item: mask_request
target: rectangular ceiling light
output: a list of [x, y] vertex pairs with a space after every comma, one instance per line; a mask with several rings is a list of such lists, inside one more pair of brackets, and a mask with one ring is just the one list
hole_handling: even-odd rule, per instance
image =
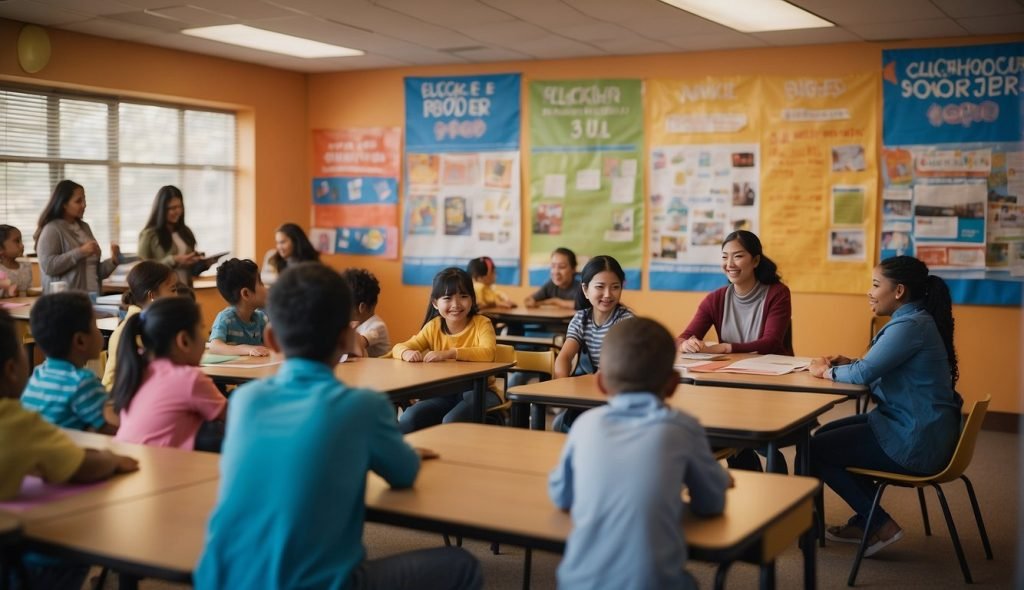
[[193, 28], [181, 30], [183, 34], [229, 44], [307, 59], [334, 57], [343, 57], [364, 55], [364, 51], [329, 44], [239, 24]]
[[835, 25], [783, 0], [660, 0], [678, 8], [744, 33], [828, 27]]

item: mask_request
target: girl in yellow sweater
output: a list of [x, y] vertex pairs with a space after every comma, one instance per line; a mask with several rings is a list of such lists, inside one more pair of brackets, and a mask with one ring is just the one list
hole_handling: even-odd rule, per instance
[[[420, 332], [407, 341], [395, 345], [392, 352], [394, 358], [410, 362], [468, 361], [489, 362], [495, 359], [496, 338], [493, 326], [488, 318], [479, 315], [472, 281], [467, 272], [453, 266], [440, 272], [434, 277], [429, 306]], [[399, 421], [400, 430], [406, 434], [435, 424], [471, 420], [473, 413], [471, 391], [421, 400], [403, 413]], [[488, 408], [498, 405], [502, 402], [492, 378], [484, 400]]]

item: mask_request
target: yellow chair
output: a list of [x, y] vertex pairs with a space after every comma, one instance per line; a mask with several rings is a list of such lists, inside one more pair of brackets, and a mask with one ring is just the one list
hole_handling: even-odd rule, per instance
[[960, 479], [964, 482], [973, 510], [987, 559], [992, 561], [993, 555], [977, 499], [971, 482], [964, 473], [972, 458], [978, 434], [992, 396], [987, 396], [982, 400], [975, 403], [963, 428], [957, 446], [949, 463], [940, 473], [928, 476], [916, 476], [857, 468], [846, 468], [849, 472], [870, 477], [879, 484], [860, 545], [847, 584], [853, 587], [866, 546], [872, 521], [885, 488], [890, 485], [917, 489], [923, 517], [926, 536], [931, 534], [923, 490], [928, 485], [936, 490], [960, 565], [965, 582], [973, 583], [956, 528], [940, 484], [947, 483]]
[[[499, 393], [501, 399], [501, 403], [485, 410], [485, 422], [495, 423], [499, 425], [505, 425], [507, 422], [507, 415], [512, 403], [506, 399], [505, 393], [507, 386], [503, 385], [502, 389]], [[516, 351], [512, 345], [497, 344], [496, 348], [494, 362], [512, 363], [516, 361]], [[507, 384], [507, 372], [504, 381]]]

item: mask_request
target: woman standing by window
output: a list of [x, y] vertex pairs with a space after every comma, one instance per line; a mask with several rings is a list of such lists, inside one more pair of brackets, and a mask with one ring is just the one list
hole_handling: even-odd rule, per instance
[[170, 185], [160, 187], [154, 200], [150, 216], [139, 236], [138, 247], [139, 256], [143, 259], [161, 262], [175, 269], [180, 282], [191, 285], [195, 267], [202, 259], [202, 255], [195, 250], [196, 240], [193, 233], [185, 223], [185, 213], [182, 193], [177, 187]]

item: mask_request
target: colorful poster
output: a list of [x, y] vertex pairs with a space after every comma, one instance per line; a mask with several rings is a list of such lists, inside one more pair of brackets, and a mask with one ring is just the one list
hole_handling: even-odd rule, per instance
[[617, 259], [626, 273], [626, 289], [639, 289], [641, 285], [642, 252], [644, 229], [644, 206], [642, 196], [642, 160], [643, 138], [642, 85], [639, 80], [532, 81], [529, 88], [531, 147], [530, 157], [531, 235], [529, 254], [529, 283], [538, 287], [548, 279], [550, 253], [557, 247], [571, 248], [582, 260], [597, 255], [610, 255]]
[[429, 285], [437, 272], [448, 266], [464, 267], [471, 258], [488, 255], [494, 260], [499, 284], [520, 284], [520, 171], [519, 140], [520, 118], [520, 77], [517, 73], [497, 75], [405, 78], [406, 122], [405, 195], [404, 211], [403, 284]]
[[883, 200], [880, 257], [907, 254], [920, 258], [948, 282], [955, 303], [995, 305], [1021, 305], [1024, 271], [1024, 43], [883, 51]]
[[313, 130], [315, 176], [312, 181], [314, 244], [321, 252], [366, 255], [395, 259], [398, 252], [398, 182], [401, 132], [399, 128], [355, 128], [336, 130]]
[[875, 241], [877, 177], [876, 153], [878, 80], [874, 73], [826, 77], [763, 77], [760, 103], [762, 110], [761, 144], [763, 148], [762, 177], [762, 242], [766, 254], [777, 263], [784, 280], [793, 291], [861, 294], [868, 289], [875, 260]]
[[707, 77], [688, 80], [650, 80], [647, 84], [647, 134], [650, 139], [649, 202], [651, 224], [650, 243], [650, 284], [652, 290], [711, 290], [726, 284], [720, 264], [722, 239], [732, 231], [740, 229], [759, 232], [761, 201], [758, 94], [759, 82], [753, 77]]

